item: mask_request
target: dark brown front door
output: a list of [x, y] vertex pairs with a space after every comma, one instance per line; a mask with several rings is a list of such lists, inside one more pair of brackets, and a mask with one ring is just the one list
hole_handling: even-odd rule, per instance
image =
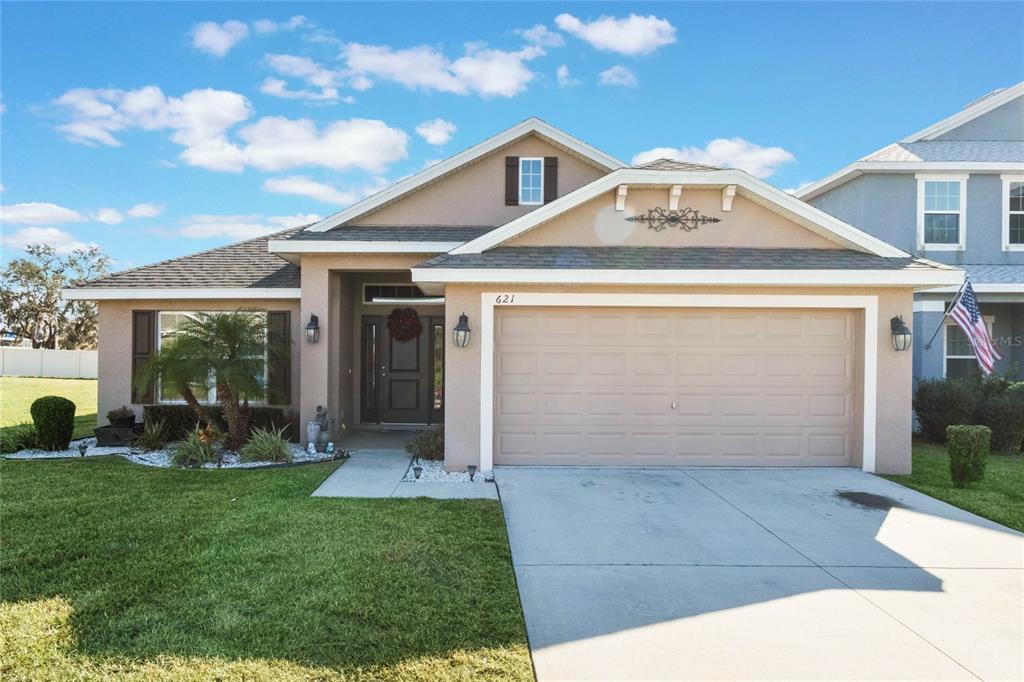
[[404, 342], [395, 341], [389, 336], [385, 316], [364, 316], [362, 320], [362, 341], [361, 345], [362, 381], [361, 410], [363, 423], [437, 423], [443, 420], [443, 318], [422, 316], [423, 330], [417, 338]]

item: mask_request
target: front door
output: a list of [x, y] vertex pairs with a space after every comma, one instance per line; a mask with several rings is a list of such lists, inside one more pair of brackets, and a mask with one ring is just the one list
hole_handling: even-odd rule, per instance
[[403, 342], [392, 339], [388, 331], [385, 316], [363, 316], [362, 323], [361, 361], [362, 370], [361, 393], [361, 414], [363, 423], [436, 423], [443, 420], [443, 317], [421, 316], [422, 330], [417, 338]]

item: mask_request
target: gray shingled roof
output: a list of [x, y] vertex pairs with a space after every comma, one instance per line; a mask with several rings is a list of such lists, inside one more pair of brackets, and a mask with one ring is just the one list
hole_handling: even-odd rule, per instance
[[495, 226], [453, 226], [423, 225], [421, 226], [344, 226], [323, 232], [316, 232], [302, 230], [289, 237], [290, 240], [309, 241], [416, 241], [467, 242], [493, 230]]
[[647, 163], [633, 166], [633, 168], [652, 170], [675, 171], [708, 171], [723, 170], [723, 168], [715, 166], [689, 162], [666, 158], [661, 158]]
[[808, 269], [871, 270], [950, 269], [955, 268], [916, 258], [889, 258], [851, 250], [833, 249], [699, 247], [671, 248], [651, 247], [500, 247], [478, 254], [447, 254], [436, 257], [418, 266], [424, 268], [553, 269], [667, 269], [671, 270], [706, 269]]
[[1011, 283], [1018, 284], [1024, 283], [1024, 265], [1001, 265], [979, 264], [967, 264], [962, 266], [967, 272], [970, 278], [974, 283], [999, 284]]
[[119, 272], [103, 278], [83, 283], [76, 288], [300, 288], [300, 268], [267, 251], [268, 239], [286, 239], [302, 227], [291, 229], [209, 250]]
[[939, 162], [943, 161], [960, 162], [1024, 162], [1024, 141], [944, 141], [936, 140], [907, 143], [894, 143], [863, 158], [862, 161], [873, 162]]

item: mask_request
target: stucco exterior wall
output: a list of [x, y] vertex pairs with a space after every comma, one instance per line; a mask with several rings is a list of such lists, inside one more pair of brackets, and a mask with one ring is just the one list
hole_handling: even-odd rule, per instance
[[657, 233], [642, 223], [626, 221], [627, 217], [643, 214], [653, 207], [668, 208], [668, 189], [630, 189], [623, 212], [615, 210], [616, 191], [610, 191], [510, 241], [502, 246], [620, 246], [695, 247], [808, 248], [831, 249], [842, 248], [835, 242], [827, 239], [741, 196], [734, 197], [731, 212], [721, 211], [721, 192], [717, 190], [684, 188], [679, 206], [693, 208], [707, 216], [720, 219], [720, 223], [710, 223], [690, 232], [672, 228]]
[[833, 296], [838, 295], [869, 295], [878, 297], [878, 334], [876, 416], [876, 471], [883, 473], [908, 473], [911, 466], [911, 431], [912, 353], [898, 353], [891, 348], [889, 319], [902, 314], [907, 321], [912, 319], [913, 290], [901, 288], [872, 289], [866, 288], [768, 288], [706, 287], [574, 287], [460, 284], [447, 286], [446, 295], [446, 327], [450, 330], [457, 322], [459, 314], [465, 312], [475, 333], [468, 348], [455, 348], [449, 334], [446, 343], [446, 467], [457, 470], [479, 462], [480, 415], [480, 355], [481, 293], [486, 292], [542, 292], [740, 294], [745, 295], [784, 294]]
[[[981, 299], [980, 304], [983, 315], [993, 317], [992, 338], [999, 344], [1003, 358], [995, 363], [995, 373], [1012, 377], [1018, 380], [1024, 380], [1024, 303], [992, 303]], [[914, 312], [914, 380], [939, 379], [945, 375], [945, 330], [940, 330], [929, 349], [924, 347], [935, 331], [943, 321], [942, 311], [929, 310]], [[953, 299], [929, 297], [945, 306]]]
[[1024, 98], [1019, 97], [942, 135], [935, 138], [939, 140], [971, 140], [980, 141], [1013, 140], [1024, 141]]
[[558, 195], [562, 196], [604, 175], [607, 171], [598, 168], [532, 135], [479, 159], [462, 169], [416, 191], [399, 201], [354, 221], [353, 225], [501, 225], [532, 210], [538, 206], [505, 206], [505, 156], [531, 157], [558, 156]]
[[300, 394], [301, 369], [299, 351], [304, 323], [299, 320], [299, 302], [295, 300], [245, 299], [212, 300], [198, 299], [194, 300], [133, 300], [127, 301], [107, 300], [98, 302], [98, 377], [98, 425], [106, 425], [106, 412], [125, 404], [134, 410], [138, 419], [142, 414], [142, 404], [131, 404], [132, 310], [179, 311], [232, 311], [240, 309], [267, 311], [291, 311], [292, 409], [297, 408]]

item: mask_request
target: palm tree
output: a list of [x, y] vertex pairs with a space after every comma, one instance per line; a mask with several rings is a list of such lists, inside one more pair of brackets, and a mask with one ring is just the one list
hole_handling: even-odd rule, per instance
[[195, 413], [198, 421], [206, 419], [203, 406], [196, 397], [192, 387], [209, 385], [212, 379], [216, 388], [216, 398], [222, 409], [228, 428], [229, 447], [236, 448], [248, 441], [249, 399], [263, 400], [267, 391], [265, 383], [267, 340], [266, 318], [262, 314], [240, 310], [234, 312], [200, 313], [190, 317], [161, 342], [161, 346], [139, 377], [139, 386], [145, 386], [159, 378], [165, 386], [174, 386]]

